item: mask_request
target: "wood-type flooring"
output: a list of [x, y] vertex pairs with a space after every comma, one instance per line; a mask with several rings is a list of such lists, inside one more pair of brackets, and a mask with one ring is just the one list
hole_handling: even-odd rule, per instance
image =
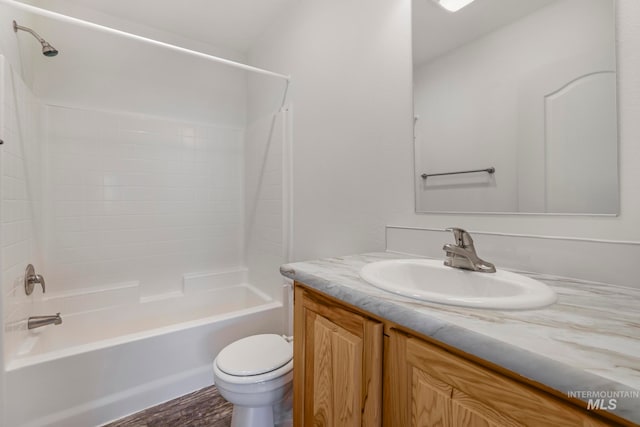
[[102, 427], [230, 427], [233, 406], [221, 397], [214, 385], [147, 409], [129, 416], [107, 424]]

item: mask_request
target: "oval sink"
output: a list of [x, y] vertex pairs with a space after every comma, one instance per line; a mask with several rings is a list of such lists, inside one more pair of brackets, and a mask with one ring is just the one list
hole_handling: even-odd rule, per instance
[[527, 309], [540, 308], [554, 303], [557, 299], [555, 292], [545, 284], [537, 280], [514, 273], [498, 269], [496, 273], [484, 273], [458, 269], [445, 266], [442, 261], [425, 259], [404, 259], [381, 261], [368, 264], [360, 270], [360, 276], [375, 287], [410, 298], [437, 303], [459, 306], [493, 309]]

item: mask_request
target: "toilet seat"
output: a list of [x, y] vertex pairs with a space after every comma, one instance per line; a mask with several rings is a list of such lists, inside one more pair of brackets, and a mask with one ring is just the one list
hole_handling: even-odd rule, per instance
[[288, 363], [293, 358], [293, 352], [291, 344], [285, 340], [282, 336], [274, 334], [262, 334], [246, 337], [234, 342], [224, 348], [218, 355], [216, 359], [219, 369], [227, 374], [237, 376], [250, 376], [263, 374], [277, 369]]
[[227, 374], [218, 367], [217, 358], [213, 365], [214, 371], [214, 376], [217, 380], [221, 380], [229, 384], [236, 385], [242, 385], [264, 383], [269, 381], [285, 383], [292, 380], [293, 360], [290, 361], [282, 367], [266, 373], [258, 375], [244, 376], [238, 376]]
[[292, 371], [293, 365], [293, 352], [292, 345], [281, 336], [274, 334], [261, 334], [247, 337], [230, 344], [219, 353], [214, 362], [214, 374], [224, 381], [235, 384], [252, 384], [271, 380], [283, 376]]

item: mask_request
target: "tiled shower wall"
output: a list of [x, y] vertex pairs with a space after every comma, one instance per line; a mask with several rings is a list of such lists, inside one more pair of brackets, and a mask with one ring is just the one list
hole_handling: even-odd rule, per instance
[[150, 297], [180, 292], [183, 274], [224, 270], [243, 265], [243, 172], [243, 129], [181, 122], [135, 114], [93, 111], [48, 105], [46, 109], [46, 132], [48, 139], [45, 150], [46, 166], [45, 203], [45, 271], [51, 292], [74, 291], [112, 286], [125, 282], [141, 282], [141, 296]]
[[26, 264], [33, 263], [37, 267], [42, 265], [40, 249], [41, 233], [41, 190], [42, 186], [41, 139], [39, 134], [40, 112], [40, 105], [21, 78], [0, 55], [1, 68], [2, 104], [0, 135], [4, 142], [0, 149], [1, 165], [0, 176], [1, 186], [0, 190], [1, 254], [2, 291], [3, 295], [4, 356], [12, 354], [26, 333], [26, 325], [24, 320], [29, 314], [32, 298], [25, 295], [22, 281]]

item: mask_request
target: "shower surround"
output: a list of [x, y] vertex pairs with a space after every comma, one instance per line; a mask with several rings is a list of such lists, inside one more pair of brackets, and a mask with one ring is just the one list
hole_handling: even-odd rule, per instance
[[244, 132], [242, 128], [181, 122], [135, 114], [93, 111], [47, 105], [45, 109], [47, 139], [45, 153], [47, 178], [45, 182], [46, 242], [46, 278], [56, 284], [55, 291], [74, 292], [89, 287], [104, 287], [139, 279], [142, 299], [181, 292], [182, 274], [236, 268], [243, 265], [243, 151]]
[[[130, 111], [81, 106], [38, 98], [6, 59], [0, 56], [2, 93], [0, 121], [1, 154], [0, 197], [2, 296], [2, 353], [5, 388], [3, 421], [13, 426], [98, 425], [213, 383], [210, 365], [220, 348], [251, 333], [283, 332], [282, 283], [276, 268], [284, 261], [282, 161], [286, 112], [275, 112], [255, 118], [244, 126], [215, 117], [209, 122]], [[45, 295], [39, 288], [27, 298], [21, 282], [28, 262], [48, 281]], [[27, 330], [27, 317], [61, 312], [63, 325]], [[36, 410], [27, 401], [47, 401]]]

